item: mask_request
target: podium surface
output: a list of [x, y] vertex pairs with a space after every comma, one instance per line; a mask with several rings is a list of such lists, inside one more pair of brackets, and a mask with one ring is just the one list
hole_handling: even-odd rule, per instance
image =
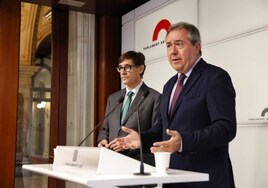
[[[134, 173], [139, 172], [140, 163], [141, 162], [104, 148], [86, 147], [82, 148], [74, 147], [63, 147], [58, 150], [54, 160], [53, 164], [41, 164], [23, 165], [23, 169], [67, 181], [83, 185], [86, 187], [99, 188], [106, 188], [130, 185], [160, 184], [167, 183], [197, 182], [209, 181], [209, 175], [205, 173], [171, 169], [168, 169], [168, 175], [157, 175], [155, 171], [155, 167], [145, 164], [144, 172], [149, 172], [151, 175], [134, 175]], [[66, 155], [66, 151], [70, 152], [70, 154]], [[64, 152], [59, 152], [62, 148]], [[89, 153], [93, 153], [93, 155], [89, 155]], [[92, 161], [88, 163], [88, 165], [86, 161]], [[63, 158], [59, 155], [64, 155]]]

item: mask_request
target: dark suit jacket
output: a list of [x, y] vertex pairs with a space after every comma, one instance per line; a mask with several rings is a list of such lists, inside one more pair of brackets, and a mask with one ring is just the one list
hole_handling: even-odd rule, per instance
[[168, 187], [225, 188], [234, 188], [234, 182], [231, 162], [229, 157], [228, 148], [228, 143], [236, 136], [235, 91], [233, 87], [231, 79], [227, 72], [220, 68], [206, 63], [202, 58], [194, 68], [187, 81], [183, 87], [172, 117], [169, 120], [168, 113], [168, 109], [171, 92], [174, 85], [177, 79], [177, 75], [171, 78], [164, 86], [162, 98], [160, 115], [157, 124], [153, 128], [141, 136], [145, 147], [151, 147], [152, 143], [158, 140], [168, 140], [169, 136], [165, 133], [165, 129], [176, 130], [182, 135], [182, 152], [176, 152], [171, 155], [170, 168], [208, 173], [210, 178], [209, 182], [171, 185], [165, 186]]
[[[159, 114], [160, 108], [160, 104], [161, 94], [155, 90], [149, 87], [144, 83], [143, 83], [134, 100], [132, 103], [123, 123], [124, 125], [137, 131], [138, 131], [138, 125], [137, 106], [140, 102], [139, 111], [139, 119], [141, 127], [141, 131], [144, 131], [150, 129], [156, 121]], [[122, 107], [123, 103], [120, 103], [108, 117], [104, 120], [102, 128], [98, 136], [98, 142], [104, 139], [108, 140], [109, 142], [113, 140], [118, 137], [126, 136], [126, 133], [121, 130], [120, 117]], [[108, 98], [106, 109], [106, 114], [110, 112], [111, 110], [116, 104], [118, 100], [121, 96], [125, 96], [126, 88], [116, 92], [110, 95]], [[149, 149], [144, 151], [143, 155], [144, 157], [144, 162], [149, 164], [154, 165], [154, 157], [149, 150]], [[139, 150], [129, 150], [122, 153], [131, 157], [139, 160], [139, 154], [140, 154]], [[146, 91], [150, 91], [147, 96], [143, 101], [141, 101], [142, 97]]]

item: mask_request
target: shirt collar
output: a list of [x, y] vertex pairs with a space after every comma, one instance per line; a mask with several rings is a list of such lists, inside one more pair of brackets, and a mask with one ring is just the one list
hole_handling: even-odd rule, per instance
[[136, 87], [131, 90], [129, 90], [126, 86], [126, 94], [130, 91], [131, 91], [135, 94], [132, 95], [136, 95], [138, 92], [143, 83], [143, 81], [141, 81]]
[[[189, 70], [185, 73], [183, 73], [187, 76], [185, 80], [188, 79], [193, 69], [199, 61], [201, 58], [201, 56], [200, 56]], [[181, 73], [178, 73], [178, 79], [180, 77]]]

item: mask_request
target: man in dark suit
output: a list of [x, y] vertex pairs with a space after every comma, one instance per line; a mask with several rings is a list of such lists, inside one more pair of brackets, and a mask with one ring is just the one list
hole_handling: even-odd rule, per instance
[[[209, 174], [209, 182], [167, 184], [162, 187], [169, 188], [235, 188], [233, 173], [228, 149], [229, 143], [236, 135], [235, 91], [229, 74], [224, 70], [216, 66], [206, 63], [201, 57], [201, 41], [199, 31], [194, 25], [183, 22], [172, 25], [166, 36], [166, 43], [168, 59], [171, 65], [178, 73], [167, 81], [163, 89], [160, 114], [156, 125], [141, 135], [141, 137], [144, 148], [150, 148], [152, 152], [166, 151], [172, 153], [170, 161], [170, 168], [177, 169], [201, 172]], [[125, 132], [130, 133], [125, 137], [113, 141], [123, 146], [121, 147], [134, 149], [140, 147], [140, 142], [138, 133], [126, 127], [121, 127]], [[186, 76], [182, 83], [182, 88], [173, 110], [170, 109], [176, 88], [177, 82], [182, 74]]]
[[[125, 98], [124, 102], [119, 104], [105, 120], [104, 120], [102, 128], [98, 136], [98, 147], [106, 147], [122, 153], [130, 157], [140, 160], [140, 154], [139, 149], [133, 150], [125, 149], [115, 143], [116, 144], [109, 144], [110, 142], [119, 137], [126, 136], [126, 133], [121, 130], [121, 126], [125, 125], [128, 127], [137, 131], [138, 129], [138, 117], [140, 122], [141, 128], [141, 132], [150, 129], [153, 125], [157, 118], [159, 113], [160, 105], [161, 94], [155, 90], [147, 86], [142, 80], [145, 69], [145, 57], [142, 53], [133, 51], [128, 51], [120, 56], [117, 69], [121, 76], [122, 83], [127, 87], [110, 95], [108, 98], [106, 109], [106, 114], [110, 112], [116, 105], [120, 97], [124, 96]], [[152, 153], [148, 149], [143, 152], [144, 162], [149, 164], [154, 165], [154, 157]], [[126, 95], [130, 91], [134, 93], [131, 97], [132, 102], [125, 116], [123, 117], [122, 112], [126, 105], [128, 96]], [[137, 115], [137, 108], [139, 104], [139, 118]]]

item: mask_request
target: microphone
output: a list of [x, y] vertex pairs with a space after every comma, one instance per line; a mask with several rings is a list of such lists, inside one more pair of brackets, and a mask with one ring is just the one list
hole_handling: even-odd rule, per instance
[[113, 109], [108, 112], [110, 113], [107, 113], [103, 119], [91, 130], [93, 131], [90, 131], [86, 137], [80, 142], [78, 146], [81, 146], [82, 143], [95, 131], [106, 118], [110, 115], [119, 104], [123, 102], [124, 98], [124, 96], [121, 96], [117, 101], [117, 102], [113, 108], [111, 108]]
[[150, 173], [145, 173], [144, 170], [143, 153], [143, 150], [141, 138], [141, 128], [139, 114], [139, 107], [143, 100], [148, 96], [149, 92], [150, 91], [146, 90], [143, 95], [137, 106], [137, 112], [138, 128], [138, 132], [140, 139], [140, 172], [134, 173], [134, 175], [150, 175]]

